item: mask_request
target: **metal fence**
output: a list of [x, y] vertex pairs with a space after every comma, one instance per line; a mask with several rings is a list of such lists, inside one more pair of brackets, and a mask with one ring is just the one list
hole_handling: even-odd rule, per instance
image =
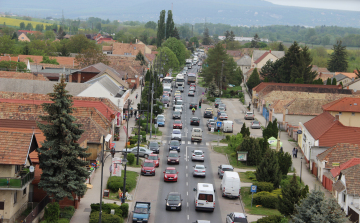
[[51, 199], [47, 196], [42, 200], [38, 203], [38, 204], [29, 214], [23, 221], [24, 222], [26, 222], [31, 223], [39, 214], [46, 206], [47, 204], [51, 202]]

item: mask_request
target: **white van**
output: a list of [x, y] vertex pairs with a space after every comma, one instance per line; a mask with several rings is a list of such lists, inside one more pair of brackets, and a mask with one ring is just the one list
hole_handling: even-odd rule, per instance
[[195, 210], [199, 210], [214, 211], [215, 205], [215, 191], [213, 185], [214, 184], [206, 183], [198, 183], [196, 188], [194, 188], [195, 194]]
[[222, 124], [222, 131], [224, 132], [228, 132], [233, 133], [233, 121], [223, 121]]
[[223, 175], [222, 181], [220, 187], [220, 188], [222, 192], [222, 196], [225, 197], [237, 198], [240, 196], [241, 184], [239, 174], [236, 172], [229, 171], [225, 171]]
[[191, 142], [197, 141], [201, 142], [202, 140], [202, 134], [203, 130], [200, 128], [193, 128], [191, 134]]

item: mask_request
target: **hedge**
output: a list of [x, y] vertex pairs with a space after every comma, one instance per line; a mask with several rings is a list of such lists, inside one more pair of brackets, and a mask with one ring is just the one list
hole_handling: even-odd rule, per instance
[[[109, 189], [113, 192], [118, 192], [119, 188], [122, 190], [123, 190], [123, 184], [124, 180], [123, 175], [124, 177], [124, 172], [122, 169], [121, 177], [117, 176], [113, 176], [109, 177], [107, 184], [107, 189]], [[137, 181], [138, 173], [133, 171], [127, 171], [126, 174], [126, 192], [129, 192], [133, 190], [136, 186]]]
[[257, 192], [267, 191], [268, 192], [272, 192], [274, 189], [274, 187], [272, 183], [270, 182], [258, 182], [253, 184], [257, 186]]
[[75, 210], [74, 206], [67, 206], [69, 207], [64, 207], [64, 208], [60, 210], [60, 218], [66, 219], [70, 220], [72, 217], [75, 211]]
[[256, 181], [256, 176], [254, 171], [246, 171], [245, 174], [247, 178], [251, 180]]
[[[102, 213], [101, 223], [124, 223], [123, 218], [120, 217], [116, 215], [106, 214], [107, 213]], [[89, 223], [98, 223], [99, 219], [99, 211], [95, 211], [97, 212], [93, 212], [90, 214], [90, 218]]]
[[[129, 206], [127, 203], [123, 203], [123, 204], [119, 206], [120, 205], [109, 203], [103, 203], [102, 207], [103, 213], [110, 214], [112, 208], [113, 209], [115, 210], [115, 215], [116, 215], [123, 218], [127, 218], [129, 210]], [[94, 203], [92, 204], [91, 205], [91, 213], [96, 212], [98, 212], [99, 214], [100, 208], [100, 204], [98, 203]]]
[[259, 192], [255, 194], [254, 195], [253, 201], [255, 205], [262, 205], [263, 207], [275, 209], [277, 208], [278, 198], [281, 194], [281, 189], [276, 189], [278, 190], [274, 190], [272, 193], [265, 191]]
[[257, 220], [257, 223], [280, 223], [284, 217], [276, 215], [269, 215], [271, 216], [267, 216]]
[[55, 202], [56, 203], [52, 203], [48, 204], [46, 208], [45, 207], [44, 219], [45, 221], [50, 223], [53, 222], [57, 222], [59, 218], [60, 212], [60, 208], [59, 203]]

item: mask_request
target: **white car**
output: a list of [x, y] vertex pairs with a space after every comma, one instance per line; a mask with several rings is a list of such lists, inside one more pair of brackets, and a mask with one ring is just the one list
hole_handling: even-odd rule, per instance
[[222, 112], [219, 117], [219, 120], [227, 120], [228, 118], [227, 114], [224, 112]]
[[195, 165], [194, 168], [193, 176], [206, 177], [206, 167], [203, 165]]
[[181, 141], [181, 136], [182, 138], [181, 134], [181, 130], [177, 129], [173, 129], [172, 135], [171, 136], [171, 140], [177, 140]]
[[246, 215], [244, 213], [234, 212], [229, 214], [228, 214], [226, 218], [226, 223], [248, 223]]
[[204, 152], [201, 150], [193, 150], [192, 153], [192, 161], [193, 161], [195, 160], [204, 162]]
[[173, 107], [175, 107], [174, 111], [180, 111], [178, 112], [182, 113], [182, 105], [176, 105]]
[[166, 115], [157, 115], [157, 118], [156, 119], [161, 118], [165, 121], [164, 122], [166, 121], [165, 116]]

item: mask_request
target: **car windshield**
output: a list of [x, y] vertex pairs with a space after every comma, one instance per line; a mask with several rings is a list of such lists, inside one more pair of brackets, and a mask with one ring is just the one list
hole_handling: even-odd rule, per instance
[[193, 94], [194, 92], [193, 91], [189, 91], [189, 94]]
[[211, 123], [215, 121], [214, 119], [209, 119], [208, 122]]
[[203, 166], [196, 166], [195, 169], [205, 169], [205, 167]]
[[178, 157], [178, 154], [176, 153], [169, 153], [169, 157]]
[[180, 112], [179, 111], [175, 111], [174, 114], [175, 115], [180, 115]]
[[165, 173], [170, 174], [176, 174], [176, 170], [174, 169], [166, 169]]
[[178, 195], [169, 195], [168, 197], [168, 201], [180, 201], [180, 196]]
[[202, 155], [204, 153], [200, 152], [194, 152], [195, 155]]
[[156, 146], [158, 146], [158, 143], [156, 142], [150, 142], [149, 146], [151, 147]]
[[183, 90], [185, 88], [182, 87], [178, 87], [179, 90]]
[[145, 208], [137, 208], [139, 207], [135, 208], [134, 212], [137, 213], [141, 213], [146, 214], [147, 213], [147, 209]]
[[158, 118], [157, 121], [160, 122], [164, 122], [164, 119], [162, 118]]
[[211, 126], [215, 125], [215, 122], [211, 122], [210, 124]]
[[234, 169], [230, 168], [223, 168], [223, 171], [232, 171]]
[[164, 115], [160, 115], [156, 117], [159, 119], [160, 118], [164, 118]]
[[192, 120], [194, 121], [198, 121], [200, 119], [196, 117], [193, 117]]
[[173, 134], [181, 134], [181, 131], [179, 130], [173, 130]]
[[259, 122], [258, 121], [254, 121], [253, 124], [259, 124]]
[[194, 132], [201, 132], [201, 130], [199, 129], [194, 129]]
[[251, 112], [247, 112], [247, 115], [253, 115], [253, 113]]
[[176, 103], [176, 105], [182, 105], [182, 101], [180, 100], [179, 99]]
[[179, 141], [171, 141], [170, 145], [173, 146], [179, 146]]
[[145, 162], [144, 165], [144, 167], [154, 167], [154, 166], [153, 162]]
[[174, 121], [175, 124], [181, 124], [181, 121], [179, 120]]
[[149, 156], [148, 159], [151, 160], [158, 160], [158, 157], [156, 156]]
[[175, 109], [181, 109], [181, 105], [175, 105]]
[[247, 222], [246, 218], [243, 218], [235, 217], [233, 221], [235, 223], [235, 222], [238, 223], [247, 223]]
[[226, 116], [226, 113], [221, 113], [221, 116]]

